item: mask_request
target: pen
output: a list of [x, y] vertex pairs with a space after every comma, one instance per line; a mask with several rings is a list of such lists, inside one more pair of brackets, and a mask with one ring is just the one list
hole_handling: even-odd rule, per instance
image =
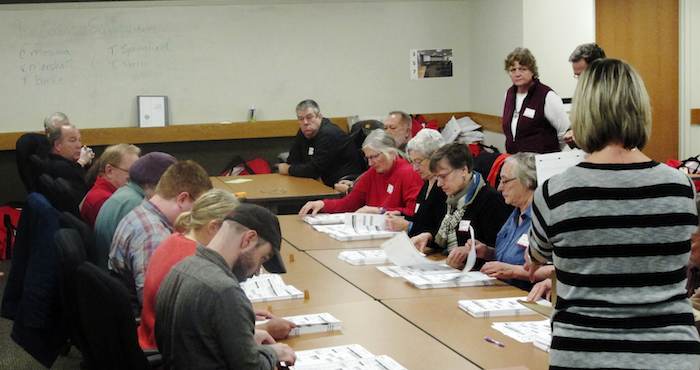
[[505, 347], [505, 344], [492, 338], [488, 336], [485, 336], [484, 339], [485, 341], [496, 345], [502, 348]]

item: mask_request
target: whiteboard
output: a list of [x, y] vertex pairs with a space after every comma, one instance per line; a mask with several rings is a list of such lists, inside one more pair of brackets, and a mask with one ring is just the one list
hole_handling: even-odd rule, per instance
[[[39, 130], [44, 116], [54, 111], [64, 111], [78, 127], [137, 127], [136, 95], [164, 95], [168, 97], [170, 123], [178, 124], [229, 121], [245, 121], [248, 108], [254, 104], [258, 120], [293, 119], [295, 104], [305, 98], [316, 98], [327, 117], [360, 114], [382, 114], [395, 109], [417, 112], [459, 111], [468, 108], [468, 38], [465, 34], [466, 2], [444, 1], [414, 2], [343, 2], [260, 5], [220, 1], [180, 2], [163, 1], [65, 4], [0, 5], [0, 83], [1, 87], [0, 132]], [[424, 81], [410, 81], [406, 54], [412, 48], [453, 48], [455, 55], [454, 77]]]

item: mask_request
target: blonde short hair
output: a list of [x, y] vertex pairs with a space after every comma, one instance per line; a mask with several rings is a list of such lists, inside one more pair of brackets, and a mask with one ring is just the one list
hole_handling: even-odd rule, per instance
[[210, 222], [216, 220], [221, 221], [240, 204], [231, 192], [219, 189], [213, 189], [204, 193], [194, 202], [191, 210], [181, 213], [177, 218], [174, 225], [176, 229], [182, 232], [188, 232], [192, 230], [198, 230], [205, 226]]
[[516, 47], [512, 52], [508, 54], [504, 62], [505, 67], [504, 68], [507, 73], [509, 70], [517, 61], [521, 66], [527, 67], [533, 74], [533, 78], [537, 78], [539, 77], [537, 64], [534, 56], [528, 48]]
[[615, 59], [601, 59], [595, 61], [584, 71], [579, 79], [573, 99], [573, 105], [571, 115], [572, 128], [578, 146], [588, 153], [599, 151], [611, 144], [620, 144], [626, 149], [643, 148], [646, 144], [651, 133], [652, 117], [648, 94], [643, 81], [635, 69], [623, 61]]

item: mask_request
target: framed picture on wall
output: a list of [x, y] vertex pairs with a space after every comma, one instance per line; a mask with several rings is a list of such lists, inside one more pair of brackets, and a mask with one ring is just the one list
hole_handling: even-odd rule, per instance
[[138, 115], [139, 127], [165, 127], [168, 123], [168, 115], [167, 96], [145, 95], [139, 95], [137, 98]]

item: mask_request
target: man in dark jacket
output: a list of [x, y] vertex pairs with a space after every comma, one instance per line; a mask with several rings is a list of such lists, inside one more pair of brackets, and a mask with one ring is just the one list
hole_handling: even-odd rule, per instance
[[287, 163], [282, 163], [277, 166], [280, 174], [298, 177], [319, 178], [328, 186], [332, 187], [339, 179], [347, 175], [357, 175], [361, 173], [361, 159], [356, 147], [347, 135], [329, 120], [322, 117], [318, 104], [312, 100], [304, 100], [297, 105], [296, 112], [300, 129], [295, 138], [289, 153]]

